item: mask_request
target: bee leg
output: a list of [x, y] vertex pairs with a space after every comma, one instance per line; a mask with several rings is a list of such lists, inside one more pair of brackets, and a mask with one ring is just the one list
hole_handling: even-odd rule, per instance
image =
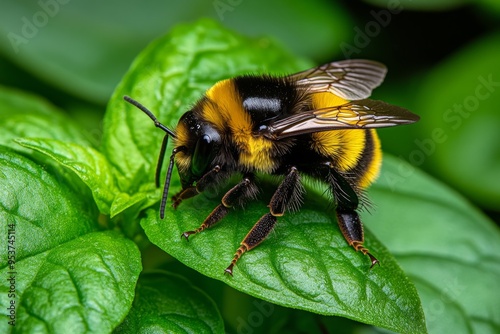
[[177, 208], [183, 200], [193, 197], [199, 194], [200, 192], [198, 191], [196, 186], [191, 186], [182, 190], [178, 193], [172, 197], [173, 204], [172, 205], [174, 209], [178, 209]]
[[236, 204], [242, 204], [249, 199], [255, 197], [257, 191], [257, 187], [253, 181], [254, 177], [252, 174], [248, 174], [236, 185], [227, 192], [222, 199], [220, 204], [217, 206], [197, 229], [185, 232], [181, 236], [188, 240], [189, 236], [200, 232], [214, 225], [227, 215], [230, 208]]
[[196, 186], [190, 186], [183, 189], [177, 194], [172, 197], [173, 202], [172, 206], [176, 209], [180, 204], [184, 200], [195, 196], [204, 191], [207, 185], [214, 183], [215, 178], [219, 173], [221, 168], [217, 164], [213, 169], [206, 173], [201, 179], [196, 182]]
[[336, 203], [336, 214], [338, 223], [341, 231], [348, 244], [353, 247], [356, 251], [360, 251], [371, 259], [371, 267], [380, 262], [363, 246], [364, 240], [364, 235], [362, 222], [356, 210], [359, 205], [359, 201], [358, 194], [344, 176], [343, 176], [334, 169], [330, 168], [328, 173], [329, 177], [329, 181]]
[[351, 209], [345, 209], [338, 207], [336, 211], [338, 223], [344, 237], [347, 241], [356, 251], [360, 251], [366, 255], [370, 257], [371, 263], [370, 270], [375, 264], [379, 264], [379, 260], [378, 260], [370, 253], [368, 249], [363, 246], [364, 240], [364, 235], [362, 223], [357, 212]]
[[268, 213], [259, 219], [259, 220], [252, 228], [242, 241], [233, 258], [229, 266], [225, 269], [225, 273], [233, 275], [233, 268], [236, 263], [242, 255], [244, 253], [252, 249], [261, 243], [267, 236], [271, 232], [275, 225], [277, 218], [270, 213]]
[[300, 203], [301, 194], [303, 190], [298, 171], [295, 167], [292, 167], [274, 194], [269, 204], [270, 212], [261, 217], [244, 238], [236, 252], [230, 264], [224, 271], [232, 276], [233, 268], [236, 263], [242, 255], [244, 253], [251, 250], [265, 240], [274, 227], [278, 216], [282, 216], [287, 209]]

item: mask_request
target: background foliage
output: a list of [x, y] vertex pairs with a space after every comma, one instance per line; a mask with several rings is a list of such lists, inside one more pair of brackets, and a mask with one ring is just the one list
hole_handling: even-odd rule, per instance
[[[379, 206], [372, 217], [367, 217], [367, 224], [395, 257], [416, 285], [423, 303], [429, 332], [449, 331], [451, 323], [455, 332], [493, 332], [500, 327], [500, 315], [480, 302], [492, 297], [481, 285], [499, 292], [498, 273], [498, 230], [485, 216], [498, 223], [500, 212], [500, 143], [498, 106], [500, 101], [500, 54], [499, 7], [496, 1], [377, 1], [356, 2], [314, 1], [185, 1], [181, 2], [55, 1], [3, 3], [0, 15], [0, 69], [1, 99], [0, 122], [2, 143], [46, 166], [47, 172], [38, 171], [48, 187], [70, 177], [75, 180], [53, 201], [74, 202], [74, 195], [94, 188], [93, 197], [101, 214], [100, 226], [90, 218], [70, 235], [84, 237], [62, 247], [52, 236], [32, 240], [50, 253], [31, 248], [25, 255], [32, 266], [45, 260], [35, 279], [45, 289], [57, 285], [48, 274], [54, 269], [48, 264], [63, 263], [68, 268], [78, 268], [82, 265], [60, 257], [73, 247], [79, 247], [83, 255], [91, 252], [78, 244], [106, 245], [119, 252], [137, 252], [130, 243], [109, 232], [94, 232], [110, 223], [109, 217], [128, 205], [138, 205], [138, 210], [154, 204], [158, 197], [150, 198], [140, 192], [149, 185], [117, 183], [110, 179], [95, 181], [108, 186], [95, 190], [90, 179], [81, 181], [73, 174], [86, 175], [77, 165], [68, 170], [44, 157], [43, 152], [70, 152], [91, 158], [98, 167], [102, 158], [97, 150], [101, 142], [106, 104], [136, 55], [152, 41], [180, 23], [208, 17], [240, 33], [251, 36], [269, 36], [298, 56], [318, 64], [342, 58], [368, 58], [384, 62], [390, 70], [385, 83], [374, 92], [374, 97], [404, 106], [420, 115], [422, 119], [417, 125], [380, 131], [384, 150], [427, 172], [454, 189], [484, 213], [468, 204], [444, 201], [452, 209], [446, 214], [432, 206], [432, 201], [456, 196], [434, 189], [436, 182], [418, 178], [412, 200], [406, 206], [404, 195], [398, 207]], [[320, 316], [263, 302], [201, 275], [152, 246], [141, 248], [144, 270], [161, 268], [185, 276], [198, 287], [188, 287], [188, 294], [206, 306], [203, 310], [186, 308], [186, 319], [197, 314], [203, 323], [186, 322], [186, 328], [195, 331], [203, 328], [220, 332], [222, 320], [228, 332], [293, 330], [307, 332], [343, 327], [347, 333], [363, 328], [367, 332], [379, 330], [342, 318]], [[155, 302], [145, 290], [161, 294], [166, 285], [181, 286], [184, 278], [161, 272], [141, 278], [133, 310], [140, 310]], [[404, 163], [394, 162], [386, 173], [397, 177], [382, 179], [372, 192], [377, 198], [382, 198], [415, 172]], [[72, 140], [70, 150], [59, 142], [23, 141], [21, 146], [11, 141], [15, 137], [44, 137], [45, 130], [56, 140]], [[406, 215], [403, 209], [426, 213], [409, 222], [401, 221], [398, 226], [380, 224], [376, 221]], [[139, 195], [110, 203], [105, 200], [119, 189], [135, 187]], [[140, 264], [135, 263], [129, 268], [115, 268], [117, 276], [110, 275], [110, 280], [138, 275]], [[142, 247], [148, 243], [136, 233], [140, 226], [128, 226], [123, 231]], [[71, 217], [81, 205], [92, 216], [97, 210], [89, 203], [68, 206], [66, 214]], [[33, 164], [30, 160], [20, 157], [12, 158], [13, 152], [8, 150], [1, 154], [15, 165]], [[118, 330], [124, 331], [137, 325], [137, 315], [132, 313]], [[115, 266], [119, 258], [92, 264], [98, 271]], [[441, 195], [431, 200], [417, 194], [421, 187]], [[66, 166], [70, 165], [71, 157], [52, 154], [52, 158]], [[105, 328], [112, 329], [121, 316], [110, 314]], [[127, 296], [117, 309], [130, 307], [132, 296]], [[439, 278], [440, 286], [429, 284], [427, 275]], [[70, 303], [76, 301], [66, 294], [58, 300]], [[129, 217], [119, 217], [124, 221], [134, 221]], [[47, 220], [41, 212], [37, 219]], [[411, 240], [419, 232], [420, 240]], [[107, 257], [96, 252], [95, 258]], [[174, 327], [183, 322], [173, 320]], [[24, 177], [32, 177], [28, 169]]]

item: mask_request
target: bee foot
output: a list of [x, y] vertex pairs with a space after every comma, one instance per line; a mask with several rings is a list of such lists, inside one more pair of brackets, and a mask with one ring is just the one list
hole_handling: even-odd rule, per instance
[[189, 241], [189, 237], [190, 235], [195, 234], [198, 232], [196, 231], [189, 231], [185, 232], [181, 234], [181, 238], [185, 238], [186, 241]]
[[371, 263], [370, 269], [372, 269], [377, 263], [380, 267], [380, 261], [376, 258], [370, 253], [365, 254], [368, 255], [370, 259], [372, 264]]
[[225, 274], [229, 274], [232, 278], [233, 274], [233, 269], [234, 263], [231, 263], [224, 271]]

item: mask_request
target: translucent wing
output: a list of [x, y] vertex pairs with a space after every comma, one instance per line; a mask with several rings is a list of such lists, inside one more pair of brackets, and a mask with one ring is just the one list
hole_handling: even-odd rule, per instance
[[312, 93], [323, 92], [330, 92], [338, 96], [347, 100], [357, 100], [364, 99], [370, 96], [373, 89], [381, 84], [387, 72], [387, 68], [382, 64], [378, 62], [367, 60], [343, 60], [345, 61], [333, 62], [308, 70], [294, 74], [288, 77], [296, 83], [298, 88], [306, 89]]
[[413, 123], [419, 120], [419, 116], [412, 113], [406, 109], [376, 100], [365, 99], [363, 100], [355, 101], [338, 106], [306, 111], [291, 115], [285, 118], [276, 121], [261, 129], [260, 134], [272, 139], [279, 139], [302, 134], [324, 131], [347, 129], [363, 129], [387, 127]]

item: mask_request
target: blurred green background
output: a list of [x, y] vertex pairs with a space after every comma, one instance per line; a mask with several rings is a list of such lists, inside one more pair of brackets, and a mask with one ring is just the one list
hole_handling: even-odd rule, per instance
[[498, 223], [500, 219], [500, 124], [500, 2], [493, 0], [472, 1], [460, 0], [411, 1], [407, 0], [330, 1], [324, 0], [305, 1], [194, 0], [172, 1], [111, 1], [42, 0], [38, 1], [2, 1], [0, 15], [0, 84], [42, 96], [68, 113], [82, 124], [86, 135], [98, 146], [101, 132], [101, 122], [107, 101], [134, 57], [152, 40], [164, 34], [177, 23], [194, 21], [202, 17], [209, 17], [243, 34], [254, 36], [268, 35], [273, 37], [297, 55], [311, 60], [318, 64], [345, 58], [367, 58], [383, 62], [390, 68], [385, 83], [374, 93], [373, 97], [406, 107], [422, 117], [417, 125], [381, 130], [384, 150], [402, 158], [425, 170], [458, 191], [481, 208]]

